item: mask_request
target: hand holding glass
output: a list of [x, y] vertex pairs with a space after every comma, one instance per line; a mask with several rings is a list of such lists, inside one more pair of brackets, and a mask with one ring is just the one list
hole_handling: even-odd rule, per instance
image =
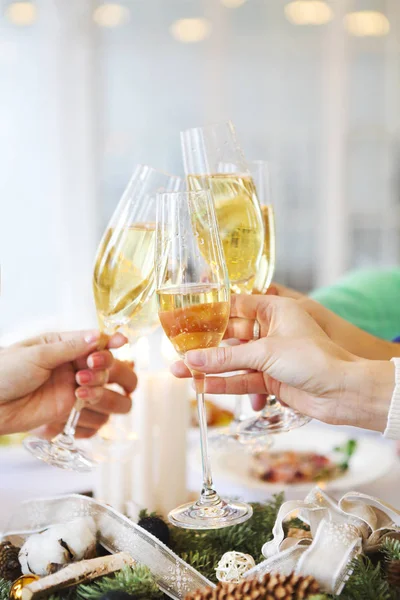
[[[155, 238], [156, 194], [165, 191], [176, 191], [184, 185], [180, 178], [161, 173], [145, 165], [138, 165], [113, 215], [99, 246], [94, 270], [93, 285], [95, 301], [100, 328], [105, 334], [111, 334], [126, 327], [130, 338], [137, 338], [146, 331], [157, 324], [157, 318], [154, 301], [154, 250]], [[49, 464], [64, 469], [78, 471], [90, 471], [96, 464], [96, 460], [76, 445], [75, 433], [83, 403], [78, 400], [72, 410], [62, 433], [50, 441], [34, 437], [27, 438], [24, 442], [25, 447], [37, 458]]]

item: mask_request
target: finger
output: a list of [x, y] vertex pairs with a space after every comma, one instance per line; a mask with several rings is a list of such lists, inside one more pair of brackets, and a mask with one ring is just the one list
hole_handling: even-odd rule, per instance
[[[32, 433], [37, 436], [44, 439], [51, 439], [63, 431], [65, 423], [60, 422], [58, 423], [53, 423], [39, 428], [33, 431]], [[75, 432], [75, 437], [83, 439], [93, 437], [97, 432], [100, 427], [91, 428], [81, 427], [79, 424], [79, 422]], [[104, 424], [109, 420], [107, 419]]]
[[234, 294], [231, 297], [231, 302], [230, 317], [236, 317], [254, 320], [262, 307], [263, 311], [268, 306], [276, 303], [276, 296], [260, 295], [250, 295], [242, 294], [238, 295]]
[[115, 359], [111, 353], [111, 352], [107, 350], [102, 351], [93, 353], [87, 357], [87, 366], [91, 369], [110, 369], [114, 363]]
[[95, 370], [87, 369], [85, 370], [81, 370], [76, 373], [75, 378], [78, 385], [91, 387], [98, 386], [104, 386], [108, 382], [109, 378], [109, 370]]
[[130, 397], [111, 390], [106, 389], [104, 394], [100, 402], [93, 407], [97, 411], [107, 415], [116, 414], [128, 414], [132, 407], [132, 401]]
[[216, 377], [210, 376], [206, 378], [206, 392], [212, 394], [242, 395], [256, 393], [262, 394], [266, 391], [262, 373], [256, 372], [243, 374], [227, 377]]
[[92, 368], [107, 369], [111, 367], [115, 359], [112, 354], [109, 350], [98, 350], [88, 356], [84, 356], [75, 361], [74, 362], [75, 369], [80, 370], [86, 369], [87, 367]]
[[89, 408], [84, 408], [81, 412], [79, 417], [78, 426], [88, 429], [98, 429], [105, 425], [106, 422], [108, 421], [109, 415], [104, 413], [98, 412], [96, 407], [96, 410], [92, 410]]
[[128, 343], [128, 341], [127, 337], [120, 332], [117, 332], [110, 337], [107, 346], [107, 348], [112, 349], [116, 349], [121, 347]]
[[32, 360], [45, 369], [53, 369], [64, 363], [74, 361], [83, 356], [95, 350], [98, 345], [100, 339], [100, 335], [98, 331], [89, 331], [81, 332], [70, 332], [66, 334], [50, 334], [50, 336], [43, 336], [41, 342], [31, 348]]
[[279, 291], [277, 286], [275, 284], [271, 284], [269, 288], [267, 289], [266, 294], [267, 295], [279, 295]]
[[267, 294], [280, 296], [295, 299], [299, 299], [304, 297], [304, 295], [297, 291], [287, 287], [281, 284], [273, 283], [268, 290]]
[[213, 348], [198, 350], [192, 350], [186, 353], [185, 362], [190, 369], [208, 373], [226, 373], [243, 369], [262, 370], [262, 367], [268, 357], [267, 355], [267, 339], [261, 339], [251, 343], [235, 346], [230, 346]]
[[54, 332], [50, 332], [35, 336], [14, 344], [13, 347], [29, 347], [39, 345], [45, 345], [52, 344], [63, 341], [74, 340], [78, 336], [84, 336], [93, 334], [97, 336], [97, 340], [100, 340], [100, 333], [94, 329], [94, 331], [88, 330], [80, 330], [82, 331]]
[[267, 401], [267, 397], [269, 397], [265, 394], [250, 394], [250, 399], [252, 407], [254, 411], [258, 411], [262, 410], [265, 406]]
[[[92, 437], [98, 432], [99, 428], [93, 429], [86, 428], [80, 427], [79, 424], [76, 430], [75, 437], [79, 439], [87, 439]], [[107, 421], [105, 422], [108, 422], [108, 418]]]
[[124, 361], [115, 360], [110, 370], [109, 375], [109, 382], [118, 384], [129, 394], [133, 392], [136, 388], [138, 379], [136, 374], [131, 367], [129, 363], [123, 362]]
[[248, 341], [253, 339], [254, 333], [253, 331], [254, 327], [255, 320], [246, 319], [238, 318], [230, 318], [228, 324], [224, 337], [224, 339], [231, 339], [244, 340]]
[[170, 369], [173, 375], [178, 378], [190, 378], [191, 376], [191, 372], [182, 360], [180, 360], [170, 365]]
[[[114, 413], [117, 414], [127, 414], [131, 409], [132, 405], [132, 401], [130, 397], [106, 388], [79, 388], [76, 391], [76, 396], [85, 401], [90, 409], [103, 414], [109, 415]], [[78, 390], [89, 390], [89, 394], [82, 396], [82, 392]], [[97, 389], [98, 391], [91, 397], [90, 392]]]

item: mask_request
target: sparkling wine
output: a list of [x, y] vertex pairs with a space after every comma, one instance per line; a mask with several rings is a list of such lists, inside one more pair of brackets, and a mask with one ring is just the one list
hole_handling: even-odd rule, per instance
[[[254, 184], [250, 175], [224, 174], [200, 175], [188, 175], [188, 182], [190, 190], [197, 190], [202, 189], [206, 186], [210, 187], [213, 196], [220, 233], [232, 291], [236, 293], [252, 293], [264, 246], [264, 237], [263, 222]], [[199, 235], [207, 235], [207, 231], [199, 231]]]
[[140, 310], [136, 310], [125, 326], [123, 326], [122, 331], [126, 336], [130, 342], [134, 342], [139, 336], [151, 334], [160, 324], [158, 316], [156, 295], [154, 292], [151, 297], [147, 300]]
[[122, 229], [108, 229], [102, 241], [95, 266], [93, 283], [95, 300], [100, 327], [107, 333], [111, 333], [120, 327], [139, 317], [139, 313], [154, 291], [154, 259], [155, 223], [135, 224]]
[[265, 293], [270, 285], [272, 280], [275, 268], [275, 224], [273, 207], [270, 205], [262, 205], [261, 209], [264, 225], [264, 230], [265, 234], [263, 251], [259, 267], [256, 277], [254, 287], [254, 293]]
[[160, 321], [163, 328], [178, 354], [183, 356], [188, 350], [218, 346], [222, 339], [228, 323], [230, 306], [229, 299], [229, 292], [225, 286], [196, 284], [187, 284], [161, 289], [157, 291]]

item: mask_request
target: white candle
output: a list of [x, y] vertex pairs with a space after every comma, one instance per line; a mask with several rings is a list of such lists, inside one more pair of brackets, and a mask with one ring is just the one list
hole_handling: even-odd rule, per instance
[[137, 453], [133, 464], [132, 475], [131, 495], [130, 499], [140, 506], [151, 511], [155, 509], [154, 486], [154, 463], [153, 459], [154, 433], [153, 397], [155, 392], [153, 384], [154, 382], [154, 374], [150, 373], [142, 372], [139, 377], [138, 386], [134, 396], [134, 404], [133, 413], [134, 427], [137, 437]]
[[155, 474], [156, 508], [159, 513], [166, 516], [171, 509], [187, 501], [187, 484], [186, 480], [187, 462], [187, 437], [189, 425], [189, 389], [187, 380], [178, 380], [167, 371], [157, 373], [155, 381], [158, 392], [153, 401], [156, 408], [154, 412], [157, 428], [155, 449], [156, 449], [155, 465], [156, 469]]

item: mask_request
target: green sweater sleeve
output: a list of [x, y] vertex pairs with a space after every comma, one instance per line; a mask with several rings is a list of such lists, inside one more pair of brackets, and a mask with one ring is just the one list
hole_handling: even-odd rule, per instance
[[333, 285], [316, 290], [310, 295], [314, 299], [343, 318], [362, 329], [382, 339], [391, 340], [400, 335], [400, 268], [382, 270], [363, 270], [350, 273]]

